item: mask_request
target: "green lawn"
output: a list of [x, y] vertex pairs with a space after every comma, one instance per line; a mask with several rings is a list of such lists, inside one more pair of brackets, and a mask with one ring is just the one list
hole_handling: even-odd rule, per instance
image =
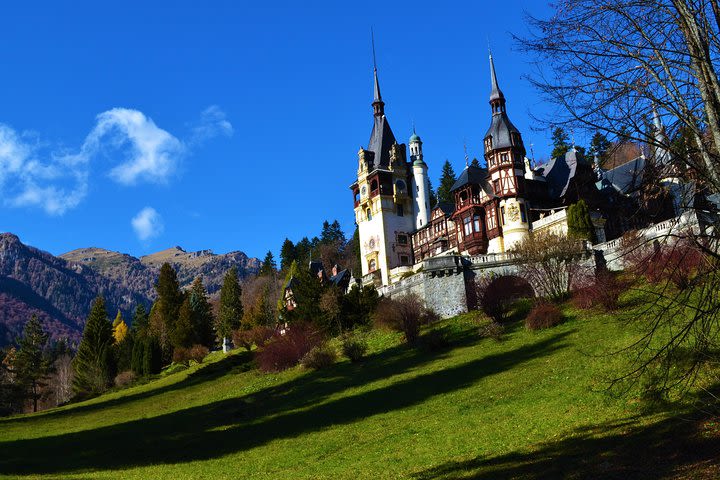
[[479, 338], [477, 325], [466, 315], [442, 323], [451, 333], [451, 347], [438, 353], [405, 347], [395, 333], [371, 332], [369, 356], [361, 365], [342, 360], [332, 367], [316, 372], [298, 367], [279, 374], [263, 374], [253, 369], [249, 353], [212, 354], [205, 364], [138, 386], [82, 403], [37, 414], [0, 420], [0, 473], [9, 477], [181, 479], [200, 478], [336, 479], [411, 478], [657, 478], [675, 476], [686, 478], [711, 478], [720, 472], [710, 459], [720, 456], [716, 426], [698, 430], [698, 423], [676, 418], [683, 410], [682, 404], [651, 411], [634, 395], [618, 397], [606, 392], [607, 380], [622, 366], [623, 358], [604, 354], [631, 341], [632, 331], [610, 316], [565, 308], [568, 320], [556, 328], [538, 332], [525, 331], [520, 322], [510, 328], [503, 342]]

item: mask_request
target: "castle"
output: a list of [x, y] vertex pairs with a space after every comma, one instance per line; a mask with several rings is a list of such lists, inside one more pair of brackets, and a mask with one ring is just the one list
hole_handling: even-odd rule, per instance
[[[626, 212], [637, 207], [631, 200], [645, 164], [644, 152], [633, 162], [603, 172], [596, 163], [587, 160], [573, 147], [565, 154], [533, 168], [527, 156], [521, 133], [512, 123], [507, 113], [505, 96], [500, 88], [493, 59], [490, 54], [490, 125], [483, 139], [485, 168], [474, 162], [466, 165], [451, 190], [455, 202], [431, 205], [428, 166], [424, 159], [421, 139], [414, 131], [408, 141], [409, 155], [405, 144], [398, 143], [386, 116], [376, 66], [374, 70], [373, 126], [368, 146], [358, 151], [357, 181], [350, 186], [353, 193], [355, 219], [359, 232], [363, 283], [384, 286], [393, 284], [417, 271], [425, 260], [443, 255], [472, 256], [505, 253], [536, 231], [549, 230], [567, 234], [567, 207], [582, 198], [589, 204], [597, 242], [605, 242], [634, 227]], [[678, 198], [664, 200], [654, 221], [660, 221], [680, 215]], [[653, 155], [658, 161], [669, 161], [669, 153], [658, 148]], [[655, 133], [661, 136], [663, 128], [655, 111]]]

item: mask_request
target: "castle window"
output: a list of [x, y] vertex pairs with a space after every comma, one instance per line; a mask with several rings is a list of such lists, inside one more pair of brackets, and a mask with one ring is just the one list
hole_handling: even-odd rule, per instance
[[501, 163], [507, 163], [509, 158], [507, 153], [502, 153], [501, 156]]
[[521, 220], [523, 223], [527, 223], [526, 209], [526, 205], [524, 203], [522, 204], [521, 205], [520, 212], [521, 216]]
[[496, 179], [496, 180], [493, 181], [493, 186], [495, 194], [499, 195], [500, 193], [501, 195], [500, 181]]
[[368, 208], [366, 211], [367, 220], [369, 221], [372, 220], [372, 216], [371, 209]]
[[377, 268], [376, 260], [375, 259], [371, 259], [368, 266], [369, 272], [374, 272]]
[[472, 225], [471, 221], [472, 221], [471, 217], [468, 216], [463, 219], [464, 229], [464, 233], [466, 236], [472, 234]]
[[405, 193], [405, 189], [406, 187], [405, 183], [401, 180], [397, 180], [395, 184], [396, 189], [397, 193]]
[[474, 214], [473, 219], [474, 229], [476, 233], [480, 233], [481, 231], [480, 222], [480, 218], [481, 218], [479, 214]]
[[407, 236], [403, 234], [399, 234], [398, 237], [398, 243], [402, 245], [406, 245], [408, 242], [408, 238]]
[[501, 206], [501, 225], [505, 226], [505, 207], [503, 206]]
[[397, 215], [402, 217], [403, 215], [404, 217], [404, 210], [403, 205], [399, 204], [397, 204], [396, 207]]
[[404, 266], [409, 265], [409, 257], [405, 255], [401, 255], [400, 258], [400, 264]]
[[378, 187], [378, 183], [377, 179], [373, 179], [371, 183], [371, 194], [373, 193], [377, 193]]

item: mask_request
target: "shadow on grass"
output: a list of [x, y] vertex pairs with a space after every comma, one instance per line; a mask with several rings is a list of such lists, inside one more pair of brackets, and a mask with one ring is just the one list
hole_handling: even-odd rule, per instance
[[[295, 380], [245, 396], [224, 400], [163, 415], [84, 431], [32, 439], [0, 443], [0, 472], [7, 474], [59, 474], [80, 471], [111, 470], [158, 464], [171, 464], [216, 458], [260, 446], [277, 439], [292, 438], [338, 425], [347, 424], [369, 417], [414, 406], [433, 397], [471, 386], [479, 380], [513, 368], [567, 346], [563, 339], [572, 332], [565, 332], [507, 352], [491, 355], [442, 370], [392, 382], [382, 387], [355, 393], [350, 389], [384, 378], [388, 378], [437, 358], [405, 347], [397, 347], [368, 360], [365, 365], [343, 363], [326, 370], [309, 373]], [[327, 400], [331, 396], [343, 393], [343, 397]]]
[[720, 478], [720, 438], [716, 435], [707, 435], [702, 431], [701, 422], [671, 418], [643, 427], [634, 426], [632, 421], [605, 424], [577, 431], [567, 439], [557, 442], [544, 444], [539, 449], [529, 452], [516, 452], [496, 457], [478, 457], [470, 460], [449, 462], [413, 475], [416, 480], [476, 479], [481, 480], [514, 478], [532, 480], [552, 478], [595, 479], [635, 479], [684, 478], [711, 479]]
[[72, 409], [58, 409], [33, 415], [24, 415], [6, 420], [6, 423], [16, 423], [35, 422], [70, 414], [75, 415], [118, 406], [177, 390], [191, 387], [204, 382], [215, 380], [225, 375], [241, 370], [253, 360], [250, 352], [245, 351], [230, 355], [218, 361], [205, 365], [188, 375], [182, 380], [162, 387], [122, 396], [105, 400], [101, 399], [97, 401], [83, 405], [70, 405]]

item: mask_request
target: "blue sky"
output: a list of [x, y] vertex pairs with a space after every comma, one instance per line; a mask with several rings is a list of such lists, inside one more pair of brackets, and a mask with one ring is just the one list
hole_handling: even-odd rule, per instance
[[532, 74], [531, 59], [517, 50], [510, 34], [525, 34], [524, 9], [537, 16], [551, 12], [544, 2], [500, 2], [151, 2], [13, 2], [3, 6], [0, 28], [0, 230], [18, 234], [23, 241], [56, 254], [82, 247], [96, 246], [139, 256], [179, 244], [188, 251], [209, 248], [221, 253], [238, 249], [261, 258], [269, 248], [277, 254], [283, 240], [318, 234], [323, 219], [338, 219], [349, 235], [353, 229], [352, 197], [348, 187], [354, 180], [358, 147], [367, 145], [372, 123], [372, 60], [369, 28], [374, 27], [380, 80], [388, 118], [397, 138], [407, 142], [414, 120], [435, 185], [446, 157], [459, 173], [464, 165], [463, 142], [467, 142], [470, 156], [481, 156], [481, 139], [490, 121], [487, 49], [489, 39], [510, 116], [540, 160], [550, 152], [548, 133], [535, 131], [529, 113], [546, 114], [549, 110], [522, 75]]

